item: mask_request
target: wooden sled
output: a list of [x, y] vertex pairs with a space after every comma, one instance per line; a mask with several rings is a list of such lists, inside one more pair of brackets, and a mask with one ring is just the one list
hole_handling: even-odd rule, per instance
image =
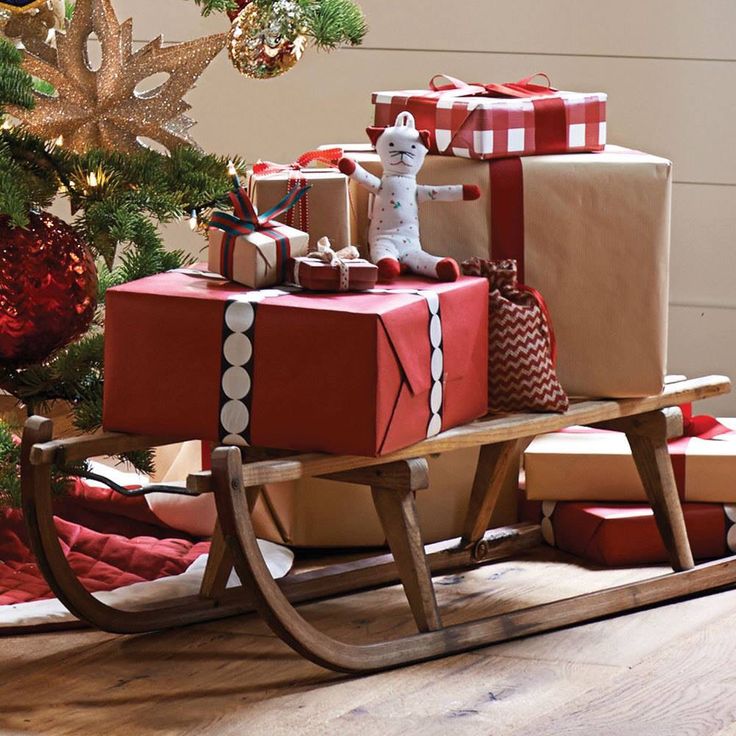
[[[187, 481], [188, 494], [215, 493], [219, 522], [199, 595], [164, 602], [158, 608], [139, 611], [112, 609], [87, 592], [68, 566], [53, 524], [50, 491], [50, 468], [95, 456], [169, 444], [179, 440], [109, 433], [54, 441], [51, 422], [36, 416], [29, 419], [24, 430], [22, 452], [23, 505], [31, 543], [42, 570], [55, 594], [75, 615], [97, 627], [114, 632], [135, 633], [200, 622], [256, 610], [280, 638], [305, 657], [329, 669], [352, 673], [365, 673], [418, 662], [532, 634], [543, 632], [722, 588], [736, 583], [736, 556], [694, 566], [667, 448], [671, 417], [666, 408], [727, 393], [731, 385], [726, 377], [712, 376], [669, 384], [661, 395], [639, 399], [586, 401], [573, 404], [566, 414], [524, 414], [486, 418], [448, 431], [388, 456], [374, 458], [317, 454], [287, 455], [249, 448], [244, 460], [238, 447], [220, 447], [213, 454], [212, 471], [193, 474]], [[674, 571], [658, 577], [451, 626], [443, 626], [431, 575], [484, 564], [516, 555], [541, 543], [540, 526], [528, 523], [486, 531], [503, 483], [523, 440], [574, 425], [585, 425], [625, 432]], [[289, 575], [278, 581], [271, 577], [257, 543], [250, 514], [263, 484], [311, 476], [371, 485], [374, 502], [392, 553]], [[300, 615], [294, 604], [392, 584], [401, 581], [419, 633], [399, 639], [356, 645], [336, 640], [318, 631]], [[423, 547], [413, 496], [428, 485], [427, 455], [474, 446], [482, 448], [461, 538]], [[224, 588], [233, 564], [244, 587]]]

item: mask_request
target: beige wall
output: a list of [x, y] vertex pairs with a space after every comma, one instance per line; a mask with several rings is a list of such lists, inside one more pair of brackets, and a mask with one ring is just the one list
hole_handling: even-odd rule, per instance
[[[362, 0], [371, 29], [363, 47], [325, 54], [311, 51], [290, 74], [271, 81], [252, 81], [238, 76], [223, 52], [188, 97], [197, 124], [192, 134], [209, 151], [285, 160], [318, 143], [363, 140], [363, 129], [371, 120], [370, 92], [375, 89], [417, 87], [439, 71], [470, 80], [505, 81], [544, 69], [560, 88], [609, 92], [609, 140], [671, 158], [674, 163], [670, 371], [693, 375], [714, 372], [736, 375], [736, 151], [734, 139], [736, 64], [736, 2], [732, 0], [620, 0], [615, 3], [585, 0]], [[182, 0], [116, 0], [120, 15], [134, 17], [134, 38], [143, 41], [161, 32], [168, 41], [180, 40], [226, 28], [224, 17], [200, 19], [193, 2]], [[704, 408], [736, 415], [736, 398], [726, 398]], [[170, 242], [195, 244], [183, 227], [170, 230]]]

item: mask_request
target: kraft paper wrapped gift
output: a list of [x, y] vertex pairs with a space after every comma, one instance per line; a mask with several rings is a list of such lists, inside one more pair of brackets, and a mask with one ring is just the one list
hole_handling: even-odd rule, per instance
[[[371, 489], [367, 486], [311, 478], [289, 483], [271, 484], [265, 487], [265, 494], [256, 505], [253, 514], [254, 527], [259, 538], [300, 547], [372, 547], [385, 545], [385, 537], [372, 500]], [[461, 536], [478, 457], [478, 449], [472, 448], [446, 453], [428, 459], [430, 487], [415, 494], [423, 541], [427, 544]], [[510, 473], [506, 480], [492, 524], [497, 526], [516, 522], [516, 499], [518, 488], [517, 473]]]
[[228, 279], [252, 288], [261, 288], [285, 282], [287, 275], [287, 265], [289, 258], [306, 254], [309, 246], [309, 234], [271, 220], [281, 213], [288, 211], [308, 192], [305, 186], [292, 191], [260, 216], [242, 187], [230, 195], [235, 215], [216, 211], [210, 220], [209, 235], [208, 264], [211, 271], [222, 275]]
[[[447, 184], [460, 182], [479, 185], [482, 195], [479, 201], [420, 205], [420, 226], [423, 248], [436, 255], [453, 257], [459, 262], [474, 256], [498, 259], [515, 258], [519, 265], [520, 281], [542, 292], [550, 311], [558, 344], [558, 377], [569, 395], [621, 398], [649, 395], [661, 392], [666, 366], [671, 183], [671, 163], [664, 158], [609, 145], [604, 152], [525, 157], [484, 162], [441, 156], [428, 156], [417, 180], [421, 183]], [[357, 215], [358, 245], [366, 248], [370, 203], [367, 191], [352, 183], [351, 192]], [[370, 145], [343, 145], [345, 153], [379, 176], [382, 164]]]
[[[384, 534], [373, 503], [370, 487], [315, 478], [306, 478], [295, 482], [266, 485], [253, 510], [254, 527], [259, 538], [299, 547], [377, 547], [385, 544]], [[430, 486], [415, 495], [423, 541], [427, 543], [455, 538], [461, 535], [479, 453], [477, 448], [467, 448], [428, 458]], [[173, 522], [174, 526], [197, 536], [211, 536], [217, 518], [214, 499], [210, 493], [197, 499], [154, 493], [146, 497], [154, 513]], [[179, 480], [202, 468], [202, 455], [199, 441], [159, 448], [156, 455], [156, 482]], [[490, 526], [508, 525], [517, 522], [518, 456], [515, 466], [507, 475]]]
[[195, 271], [176, 271], [141, 279], [109, 290], [106, 302], [104, 428], [185, 439], [204, 439], [231, 444], [373, 456], [386, 454], [483, 415], [486, 411], [487, 291], [480, 279], [465, 278], [450, 284], [421, 279], [401, 279], [394, 292], [323, 294], [273, 289], [256, 291]]
[[[332, 166], [341, 157], [342, 149], [335, 148], [322, 151], [326, 156], [322, 157], [305, 155], [292, 164], [285, 165], [262, 162], [256, 163], [249, 179], [249, 190], [251, 198], [258, 209], [264, 211], [274, 206], [295, 186], [310, 186], [309, 190], [295, 207], [275, 219], [283, 223], [308, 233], [312, 244], [316, 243], [321, 237], [328, 237], [336, 251], [353, 243], [351, 225], [354, 221], [351, 210], [347, 177]], [[305, 168], [309, 165], [320, 164], [326, 168]], [[315, 151], [308, 154], [320, 154]]]
[[[533, 77], [506, 84], [470, 84], [446, 75], [438, 75], [430, 81], [429, 89], [375, 92], [371, 98], [375, 107], [375, 125], [384, 127], [392, 124], [400, 112], [408, 111], [414, 115], [417, 128], [429, 130], [431, 134], [431, 153], [458, 157], [479, 159], [599, 150], [606, 144], [606, 95], [602, 93], [584, 93], [563, 91], [552, 88], [545, 74], [534, 75], [547, 79], [548, 86], [534, 83]], [[436, 84], [437, 79], [444, 80], [443, 84]]]
[[[531, 443], [525, 453], [526, 487], [529, 500], [566, 500], [643, 502], [647, 500], [625, 434], [580, 427], [575, 427], [561, 432], [540, 436]], [[711, 426], [670, 441], [668, 446], [681, 499], [688, 502], [736, 503], [736, 418], [723, 418], [716, 420], [722, 427]]]
[[[657, 527], [652, 510], [649, 506], [625, 504], [595, 504], [583, 502], [522, 502], [520, 515], [524, 520], [541, 523], [543, 536], [547, 543], [596, 564], [606, 566], [626, 566], [667, 563], [668, 556]], [[683, 510], [689, 540], [695, 559], [713, 559], [736, 553], [736, 505], [685, 503]]]

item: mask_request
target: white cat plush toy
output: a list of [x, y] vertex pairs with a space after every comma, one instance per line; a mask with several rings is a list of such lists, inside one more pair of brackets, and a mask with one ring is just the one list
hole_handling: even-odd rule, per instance
[[473, 200], [480, 198], [480, 189], [474, 185], [455, 185], [439, 186], [417, 185], [416, 178], [429, 149], [429, 131], [416, 129], [414, 118], [410, 113], [402, 112], [397, 116], [394, 126], [383, 128], [368, 127], [367, 132], [382, 162], [383, 174], [381, 179], [368, 172], [350, 158], [342, 158], [339, 163], [339, 169], [375, 195], [368, 240], [371, 260], [379, 267], [379, 279], [384, 282], [394, 281], [403, 270], [443, 281], [455, 281], [460, 274], [458, 264], [451, 258], [436, 257], [422, 250], [419, 233], [418, 202]]

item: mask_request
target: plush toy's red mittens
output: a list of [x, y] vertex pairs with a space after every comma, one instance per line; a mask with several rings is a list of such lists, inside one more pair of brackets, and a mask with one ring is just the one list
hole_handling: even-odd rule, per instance
[[481, 191], [477, 185], [472, 185], [465, 184], [463, 187], [463, 200], [475, 200], [479, 199], [481, 195]]
[[344, 174], [348, 176], [354, 173], [356, 168], [356, 164], [351, 158], [344, 157], [339, 160], [338, 165], [339, 170]]

